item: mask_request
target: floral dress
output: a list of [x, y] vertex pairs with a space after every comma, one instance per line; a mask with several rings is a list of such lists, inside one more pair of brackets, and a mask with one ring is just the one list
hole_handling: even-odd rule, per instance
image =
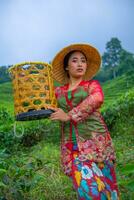
[[101, 114], [99, 110], [104, 100], [104, 97], [101, 86], [97, 80], [92, 80], [86, 81], [82, 80], [76, 88], [70, 91], [68, 90], [69, 84], [63, 85], [65, 86], [56, 87], [55, 92], [58, 103], [58, 107], [62, 108], [70, 117], [70, 121], [61, 123], [61, 160], [63, 171], [67, 175], [72, 179], [73, 185], [77, 192], [79, 200], [115, 200], [119, 199], [118, 187], [117, 187], [115, 171], [114, 167], [115, 155], [110, 134]]

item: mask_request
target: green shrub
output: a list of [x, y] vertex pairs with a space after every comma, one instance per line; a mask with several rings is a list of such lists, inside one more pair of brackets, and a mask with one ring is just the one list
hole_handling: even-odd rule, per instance
[[120, 125], [125, 124], [125, 125], [129, 124], [132, 125], [134, 118], [134, 89], [131, 89], [131, 90], [127, 92], [123, 95], [109, 107], [102, 111], [102, 114], [109, 129], [111, 130], [120, 124]]

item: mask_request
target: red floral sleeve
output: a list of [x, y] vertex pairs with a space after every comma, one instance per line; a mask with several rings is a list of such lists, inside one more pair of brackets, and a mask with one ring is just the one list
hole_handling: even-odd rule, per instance
[[103, 103], [104, 97], [102, 89], [99, 82], [96, 80], [91, 80], [93, 81], [89, 81], [89, 96], [84, 99], [79, 105], [75, 107], [70, 111], [69, 110], [68, 114], [70, 117], [72, 121], [77, 122], [81, 121], [88, 117], [92, 112], [101, 107], [102, 103]]

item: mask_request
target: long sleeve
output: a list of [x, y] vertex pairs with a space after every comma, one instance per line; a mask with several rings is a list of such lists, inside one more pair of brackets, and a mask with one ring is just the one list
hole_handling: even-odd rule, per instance
[[69, 117], [70, 115], [71, 120], [77, 123], [78, 122], [83, 120], [89, 116], [92, 112], [101, 107], [102, 103], [103, 103], [104, 97], [102, 89], [99, 82], [96, 80], [91, 80], [93, 81], [89, 81], [89, 91], [88, 89], [89, 94], [84, 100], [70, 111], [68, 113]]

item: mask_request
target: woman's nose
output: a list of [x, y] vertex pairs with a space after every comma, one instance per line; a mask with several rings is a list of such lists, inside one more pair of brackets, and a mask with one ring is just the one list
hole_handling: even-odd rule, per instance
[[82, 66], [82, 62], [80, 60], [78, 63], [78, 66]]

